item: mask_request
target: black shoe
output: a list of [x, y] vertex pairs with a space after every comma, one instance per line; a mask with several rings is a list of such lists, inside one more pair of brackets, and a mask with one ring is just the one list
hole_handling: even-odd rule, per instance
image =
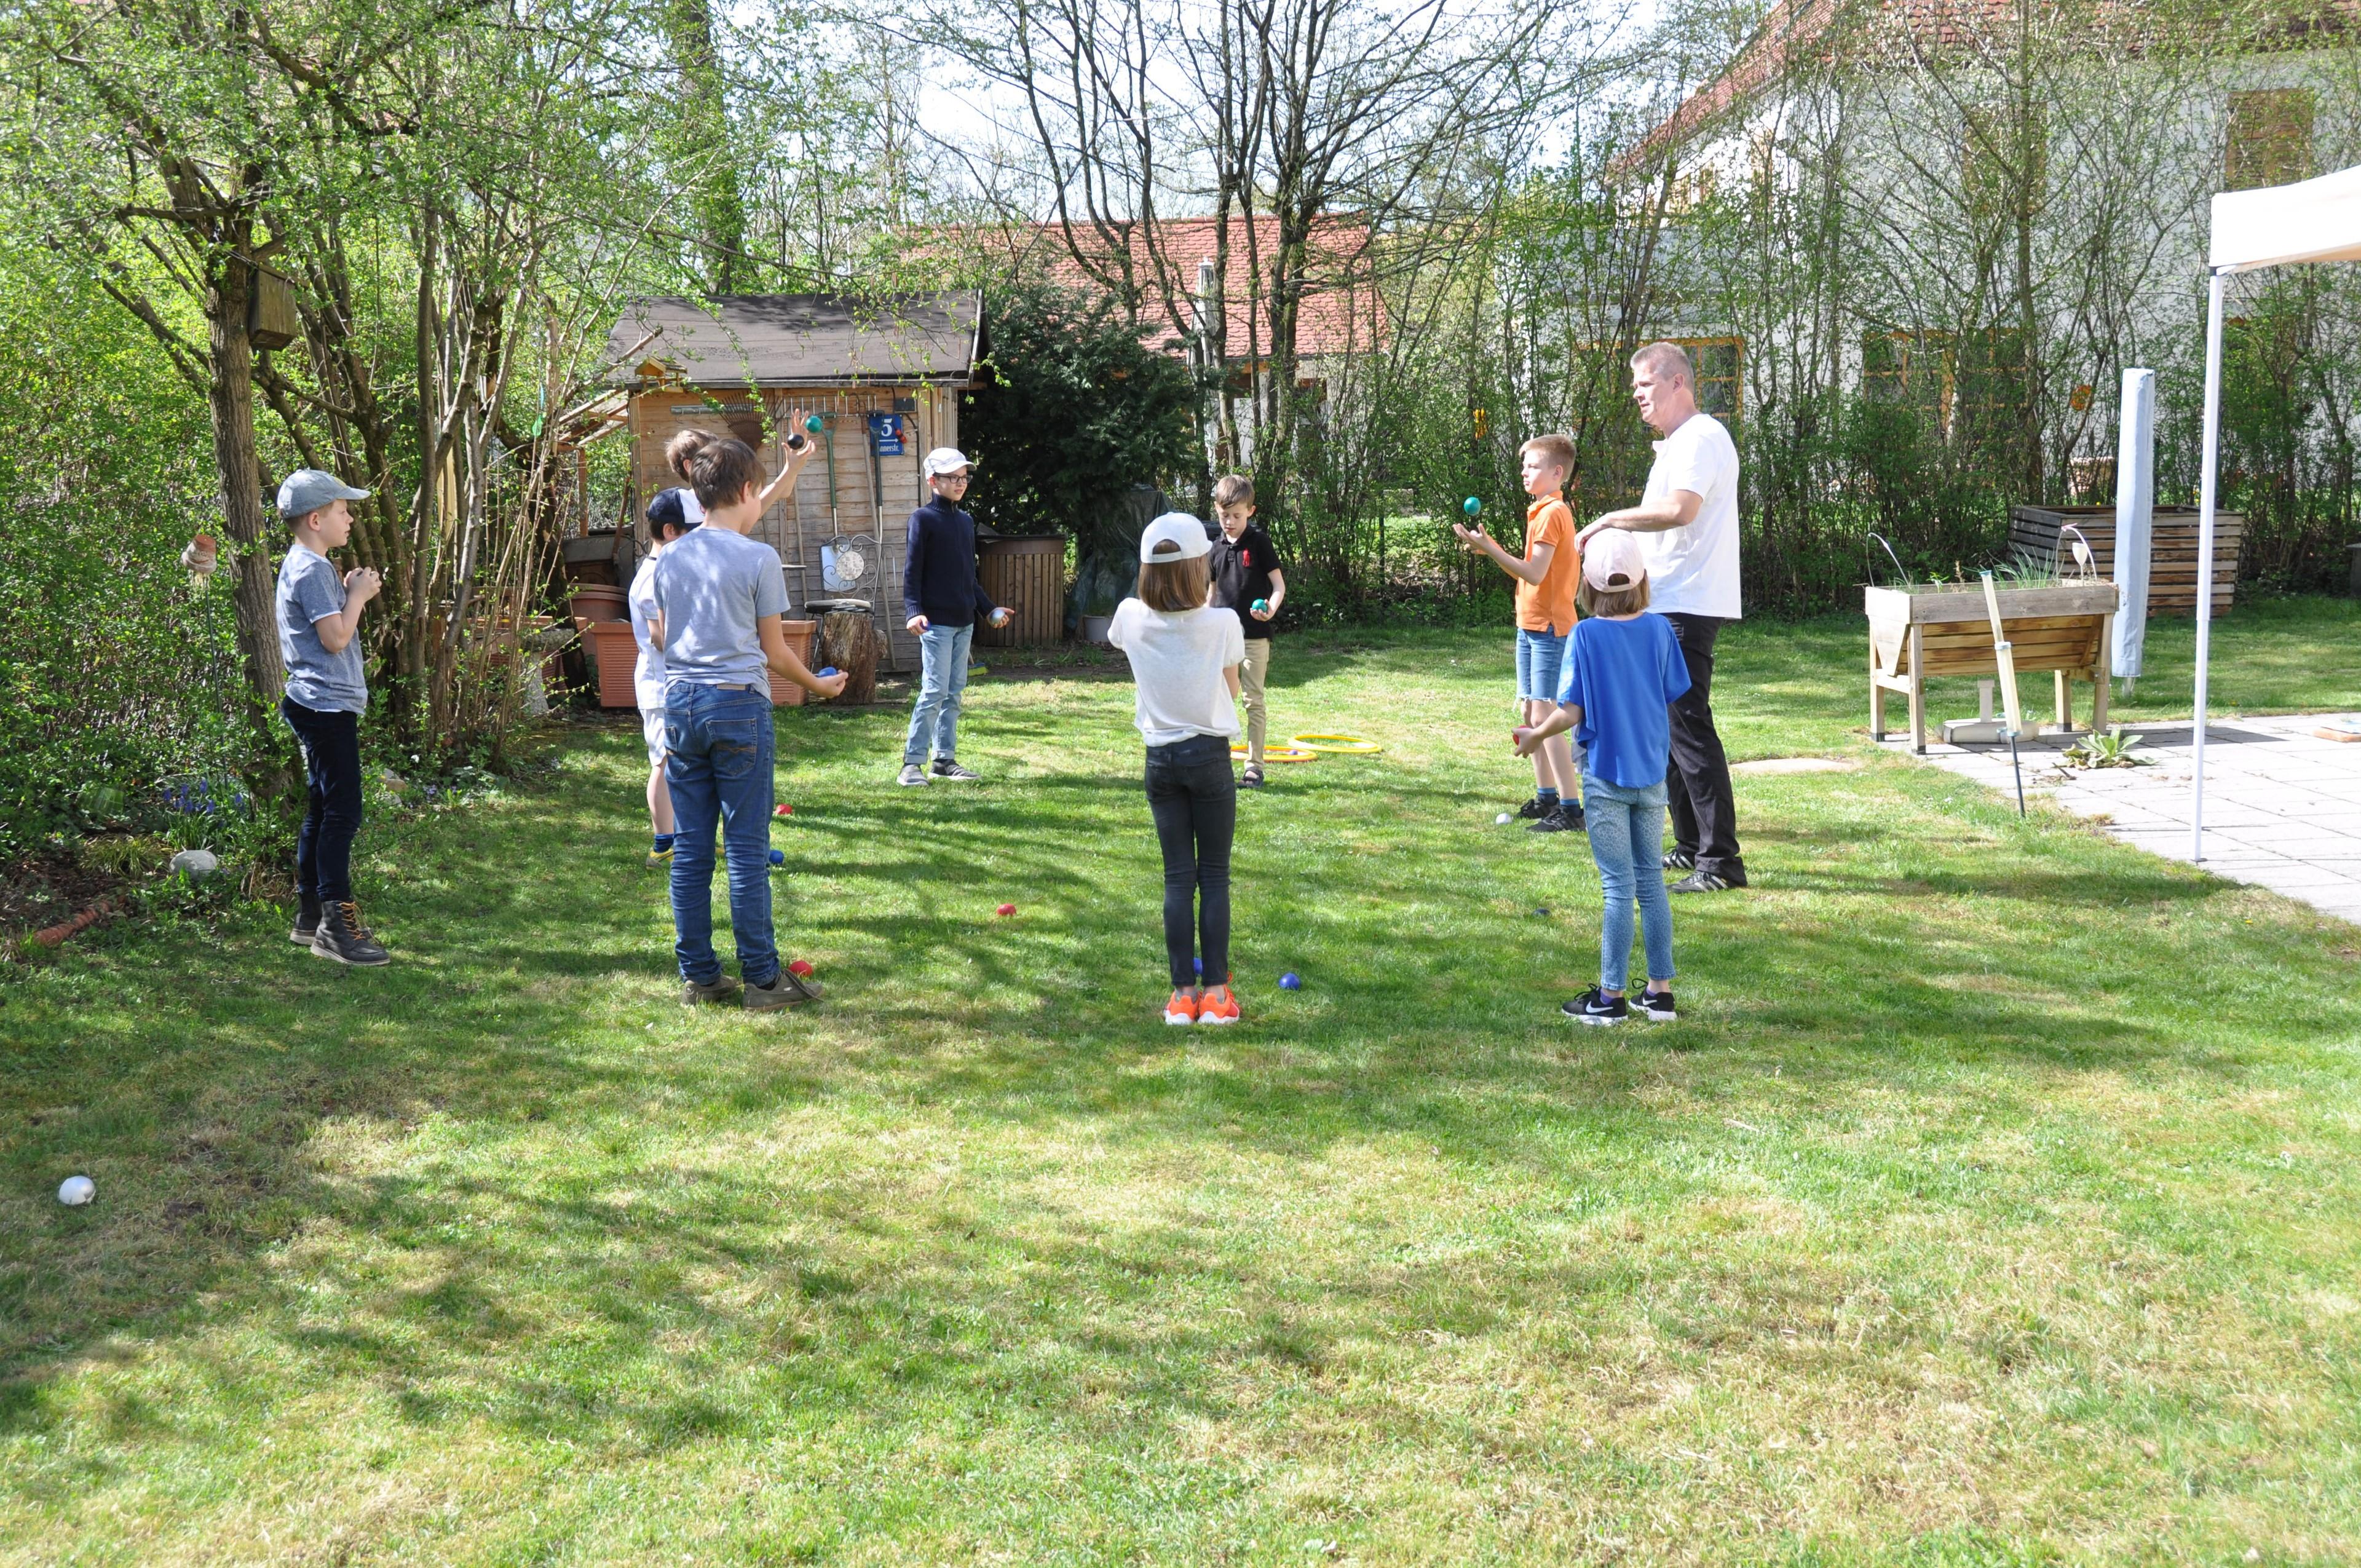
[[1689, 852], [1676, 849], [1664, 854], [1662, 861], [1662, 869], [1668, 871], [1688, 872], [1695, 869], [1695, 856]]
[[1543, 817], [1554, 809], [1554, 804], [1545, 806], [1537, 795], [1523, 803], [1517, 810], [1516, 817], [1520, 819], [1531, 821]]
[[938, 758], [932, 764], [931, 774], [933, 778], [961, 782], [978, 782], [981, 776], [950, 760]]
[[743, 1007], [750, 1011], [774, 1010], [818, 1000], [823, 996], [822, 987], [817, 980], [800, 976], [783, 967], [772, 981], [765, 985], [747, 984], [744, 989]]
[[1619, 997], [1607, 997], [1600, 987], [1593, 986], [1577, 997], [1562, 1004], [1561, 1012], [1567, 1017], [1587, 1025], [1610, 1026], [1625, 1022], [1630, 1015], [1625, 999]]
[[697, 982], [683, 979], [682, 1003], [686, 1006], [726, 1003], [736, 999], [740, 990], [739, 982], [725, 974], [709, 982]]
[[376, 967], [390, 964], [390, 955], [361, 921], [357, 903], [346, 901], [325, 903], [310, 949], [313, 955], [357, 967]]
[[309, 948], [315, 938], [321, 916], [321, 905], [318, 899], [299, 895], [299, 909], [289, 933], [289, 941], [300, 947]]
[[1671, 884], [1667, 890], [1674, 894], [1686, 894], [1725, 891], [1736, 884], [1716, 873], [1698, 870]]
[[1650, 1020], [1661, 1022], [1677, 1021], [1674, 994], [1669, 991], [1643, 991], [1637, 1003], [1640, 1012]]
[[1586, 823], [1583, 812], [1579, 806], [1569, 806], [1562, 802], [1547, 815], [1540, 817], [1527, 826], [1527, 831], [1536, 833], [1580, 832], [1585, 830]]
[[1240, 788], [1257, 789], [1264, 787], [1265, 778], [1261, 771], [1251, 766], [1243, 771], [1239, 783]]

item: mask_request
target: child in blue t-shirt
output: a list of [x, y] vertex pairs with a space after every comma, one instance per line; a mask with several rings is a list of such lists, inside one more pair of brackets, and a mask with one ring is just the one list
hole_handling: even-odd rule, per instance
[[363, 920], [351, 883], [351, 851], [363, 815], [363, 785], [357, 727], [369, 702], [357, 630], [362, 612], [381, 588], [379, 573], [367, 566], [339, 572], [328, 554], [347, 544], [353, 522], [347, 502], [370, 495], [323, 470], [302, 469], [290, 476], [279, 489], [278, 507], [291, 532], [291, 545], [278, 575], [273, 611], [286, 680], [280, 711], [302, 744], [309, 800], [297, 844], [298, 911], [290, 939], [321, 958], [366, 968], [386, 965], [390, 956]]
[[1638, 1001], [1639, 1011], [1654, 1021], [1675, 1020], [1672, 921], [1661, 860], [1670, 733], [1668, 705], [1689, 690], [1690, 677], [1671, 622], [1648, 611], [1650, 594], [1644, 562], [1631, 532], [1609, 529], [1594, 535], [1585, 551], [1577, 597], [1580, 615], [1569, 643], [1556, 710], [1541, 724], [1520, 733], [1518, 752], [1529, 756], [1550, 736], [1573, 729], [1584, 761], [1583, 788], [1590, 848], [1601, 876], [1603, 897], [1601, 981], [1561, 1007], [1564, 1014], [1586, 1025], [1612, 1025], [1631, 1014], [1625, 996], [1636, 902], [1646, 957], [1648, 982]]

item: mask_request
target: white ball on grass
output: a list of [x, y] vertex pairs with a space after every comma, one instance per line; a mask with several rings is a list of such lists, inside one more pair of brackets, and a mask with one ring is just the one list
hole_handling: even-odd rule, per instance
[[76, 1175], [64, 1179], [58, 1191], [58, 1199], [60, 1203], [70, 1206], [82, 1206], [93, 1201], [95, 1191], [94, 1183], [87, 1176]]
[[184, 875], [192, 882], [201, 881], [219, 871], [219, 859], [211, 851], [201, 849], [190, 849], [181, 850], [173, 855], [170, 861], [170, 869], [173, 872]]
[[1495, 817], [1496, 825], [1506, 825], [1513, 820], [1512, 813], [1503, 812]]

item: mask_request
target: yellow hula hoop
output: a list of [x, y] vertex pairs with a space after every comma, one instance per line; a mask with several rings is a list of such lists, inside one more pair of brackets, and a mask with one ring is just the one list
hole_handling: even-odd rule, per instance
[[[1276, 763], [1307, 762], [1315, 759], [1315, 753], [1310, 750], [1293, 746], [1281, 745], [1266, 747], [1265, 762]], [[1235, 758], [1245, 758], [1251, 754], [1246, 745], [1233, 744], [1230, 754]]]
[[1317, 753], [1371, 754], [1381, 752], [1384, 748], [1379, 744], [1348, 734], [1303, 733], [1290, 737], [1291, 743], [1296, 747]]

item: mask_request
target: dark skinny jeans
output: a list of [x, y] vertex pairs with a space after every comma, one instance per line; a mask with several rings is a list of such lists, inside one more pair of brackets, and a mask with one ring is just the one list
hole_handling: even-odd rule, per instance
[[1160, 845], [1164, 873], [1164, 930], [1172, 985], [1179, 990], [1199, 982], [1193, 961], [1202, 953], [1202, 984], [1225, 985], [1229, 979], [1230, 864], [1236, 814], [1236, 788], [1227, 736], [1198, 735], [1171, 744], [1148, 747], [1144, 785]]
[[357, 715], [350, 712], [315, 710], [282, 696], [280, 711], [301, 743], [306, 771], [308, 803], [297, 842], [297, 887], [302, 901], [326, 903], [351, 902], [350, 856], [363, 817], [363, 784], [357, 741]]

